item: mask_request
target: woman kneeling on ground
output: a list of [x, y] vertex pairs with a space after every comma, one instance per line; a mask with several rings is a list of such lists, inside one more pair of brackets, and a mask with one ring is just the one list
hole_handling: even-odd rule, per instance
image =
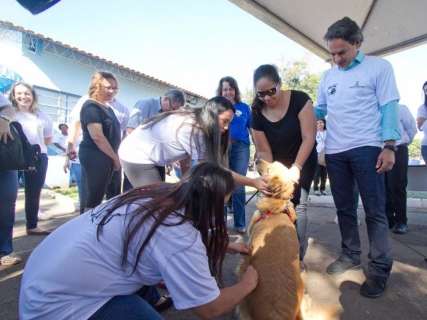
[[137, 293], [143, 286], [152, 286], [163, 280], [177, 309], [191, 309], [201, 318], [212, 318], [228, 312], [256, 287], [259, 275], [251, 266], [236, 285], [219, 290], [215, 277], [221, 277], [222, 264], [226, 251], [247, 253], [247, 249], [243, 244], [229, 243], [223, 211], [224, 203], [233, 191], [234, 185], [231, 173], [212, 163], [205, 162], [194, 167], [189, 175], [176, 184], [162, 183], [134, 189], [107, 202], [66, 223], [50, 235], [34, 250], [26, 265], [21, 285], [19, 311], [21, 320], [37, 318], [50, 319], [161, 319], [160, 315]]

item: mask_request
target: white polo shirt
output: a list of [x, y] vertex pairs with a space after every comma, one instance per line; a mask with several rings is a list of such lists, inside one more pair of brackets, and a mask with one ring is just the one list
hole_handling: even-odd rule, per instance
[[321, 80], [318, 91], [318, 105], [327, 105], [327, 111], [328, 133], [325, 144], [325, 154], [333, 154], [363, 146], [382, 146], [381, 115], [380, 107], [394, 100], [400, 100], [392, 67], [388, 61], [377, 57], [365, 56], [361, 63], [347, 70], [340, 69], [336, 66], [325, 72]]
[[190, 156], [192, 160], [198, 161], [204, 158], [205, 150], [202, 132], [193, 126], [195, 121], [192, 115], [172, 114], [150, 127], [141, 125], [123, 140], [119, 148], [118, 153], [120, 159], [128, 163], [143, 164], [152, 164], [162, 166], [177, 161], [182, 160]]

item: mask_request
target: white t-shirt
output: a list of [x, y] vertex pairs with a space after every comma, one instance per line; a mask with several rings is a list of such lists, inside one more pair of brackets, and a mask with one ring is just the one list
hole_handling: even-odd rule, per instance
[[324, 151], [325, 147], [325, 142], [327, 133], [326, 130], [322, 130], [324, 131], [317, 131], [316, 134], [316, 144], [317, 142], [316, 149], [317, 153], [320, 153]]
[[[57, 229], [35, 248], [26, 264], [21, 284], [19, 303], [20, 320], [35, 319], [87, 319], [114, 296], [133, 294], [144, 285], [155, 285], [163, 279], [177, 309], [187, 309], [206, 304], [216, 299], [220, 293], [216, 282], [209, 269], [205, 246], [202, 242], [200, 232], [189, 222], [171, 227], [159, 226], [153, 237], [149, 242], [140, 259], [135, 272], [131, 273], [133, 264], [122, 267], [121, 262], [124, 234], [130, 218], [123, 207], [116, 210], [110, 221], [106, 223], [98, 241], [96, 235], [97, 224], [99, 220], [95, 211], [90, 211], [68, 222]], [[136, 239], [143, 240], [152, 224], [148, 223], [137, 232]], [[129, 261], [133, 262], [137, 252], [137, 245], [132, 241], [129, 251]], [[168, 218], [167, 223], [179, 222], [175, 216]], [[110, 205], [106, 203], [97, 208]]]
[[360, 64], [348, 70], [343, 70], [335, 66], [324, 73], [318, 91], [318, 105], [327, 105], [327, 112], [328, 132], [325, 144], [325, 154], [333, 154], [363, 146], [382, 146], [381, 114], [380, 107], [394, 100], [400, 100], [392, 67], [387, 60], [366, 55]]
[[194, 135], [191, 136], [193, 128], [194, 120], [191, 115], [172, 114], [150, 127], [142, 125], [138, 127], [122, 141], [118, 151], [119, 158], [127, 163], [146, 164], [153, 164], [161, 166], [177, 161], [182, 160], [189, 156], [196, 161], [203, 159], [205, 151], [202, 132], [198, 129], [194, 129]]
[[55, 132], [53, 138], [53, 143], [57, 143], [58, 144], [65, 149], [67, 148], [67, 140], [68, 136], [64, 135], [60, 132]]
[[[427, 119], [427, 112], [427, 108], [424, 104], [420, 106], [417, 111], [417, 118], [419, 118], [419, 117]], [[426, 120], [422, 126], [421, 128], [423, 133], [423, 138], [420, 144], [424, 146], [427, 145], [427, 120]]]
[[35, 113], [18, 111], [15, 116], [15, 121], [20, 123], [27, 138], [30, 144], [38, 144], [40, 147], [42, 153], [47, 154], [47, 147], [44, 141], [45, 138], [51, 138], [53, 135], [52, 120], [43, 112], [39, 110]]

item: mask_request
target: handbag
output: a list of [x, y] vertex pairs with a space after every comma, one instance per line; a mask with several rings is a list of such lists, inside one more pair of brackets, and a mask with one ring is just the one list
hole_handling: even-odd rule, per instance
[[8, 139], [6, 143], [2, 141], [0, 143], [0, 171], [7, 170], [27, 170], [35, 167], [36, 163], [39, 161], [41, 152], [39, 145], [31, 145], [24, 134], [22, 127], [18, 122], [10, 122], [10, 131], [13, 139]]

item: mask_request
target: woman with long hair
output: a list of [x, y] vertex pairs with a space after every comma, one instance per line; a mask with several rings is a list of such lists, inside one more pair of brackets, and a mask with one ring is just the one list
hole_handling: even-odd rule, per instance
[[312, 102], [309, 96], [302, 91], [281, 89], [281, 80], [275, 65], [262, 65], [254, 71], [254, 80], [255, 96], [252, 107], [252, 134], [258, 157], [268, 161], [279, 161], [289, 168], [291, 177], [297, 185], [292, 201], [295, 205], [298, 217], [297, 226], [297, 231], [300, 242], [300, 260], [304, 257], [307, 246], [306, 232], [307, 228], [307, 198], [314, 175], [317, 162], [317, 154], [315, 146], [315, 138], [316, 128]]
[[105, 72], [95, 72], [92, 77], [89, 89], [89, 98], [83, 105], [80, 114], [80, 120], [82, 131], [82, 141], [79, 148], [79, 158], [81, 166], [83, 181], [86, 184], [84, 188], [87, 192], [84, 203], [80, 205], [84, 208], [93, 208], [102, 202], [108, 186], [110, 182], [114, 171], [120, 170], [121, 166], [117, 153], [121, 138], [120, 125], [113, 110], [108, 104], [114, 97], [117, 92], [117, 80], [111, 73]]
[[[188, 163], [192, 160], [196, 162], [203, 161], [208, 161], [227, 166], [227, 155], [229, 140], [229, 125], [233, 118], [235, 110], [231, 102], [223, 97], [214, 97], [206, 102], [202, 108], [184, 108], [159, 114], [138, 127], [124, 139], [119, 149], [119, 156], [126, 175], [134, 187], [160, 182], [161, 178], [156, 166], [164, 166], [180, 160], [181, 168], [184, 173], [188, 170], [183, 164]], [[233, 172], [233, 176], [237, 183], [252, 186], [263, 191], [267, 188], [266, 183], [261, 178], [251, 179]]]
[[[249, 140], [251, 117], [251, 112], [249, 106], [241, 101], [241, 97], [239, 88], [237, 82], [234, 78], [228, 76], [220, 79], [217, 90], [217, 95], [225, 97], [232, 103], [235, 110], [235, 114], [229, 128], [230, 136], [229, 165], [230, 169], [245, 177], [248, 169], [250, 151], [250, 138]], [[246, 232], [245, 209], [245, 187], [242, 185], [236, 188], [232, 195], [232, 203], [234, 219], [234, 227], [237, 232], [242, 233]]]
[[20, 123], [29, 142], [33, 145], [39, 145], [41, 153], [40, 157], [35, 165], [34, 170], [27, 170], [24, 172], [25, 184], [25, 203], [26, 229], [28, 235], [47, 235], [49, 232], [38, 227], [38, 219], [41, 191], [44, 185], [45, 181], [48, 164], [47, 145], [51, 143], [53, 135], [52, 123], [50, 118], [43, 112], [37, 108], [37, 96], [33, 87], [27, 83], [21, 82], [17, 82], [12, 87], [9, 98], [16, 110], [15, 121]]
[[422, 88], [424, 96], [424, 102], [418, 109], [416, 123], [417, 121], [417, 126], [419, 130], [423, 132], [423, 139], [421, 143], [421, 152], [425, 163], [427, 164], [427, 126], [426, 122], [427, 118], [427, 81], [423, 84]]
[[160, 319], [159, 315], [137, 293], [142, 286], [156, 284], [163, 280], [171, 295], [176, 309], [191, 309], [202, 318], [212, 318], [229, 311], [256, 287], [258, 277], [254, 268], [250, 267], [237, 284], [227, 288], [219, 289], [215, 278], [221, 278], [222, 264], [227, 249], [236, 252], [248, 252], [243, 244], [229, 243], [223, 211], [224, 204], [234, 188], [234, 181], [229, 171], [211, 162], [206, 162], [195, 166], [180, 182], [173, 184], [160, 183], [134, 189], [111, 200], [61, 226], [41, 243], [33, 252], [26, 265], [21, 285], [19, 310], [21, 319], [37, 318], [60, 319], [74, 318], [79, 319]]

